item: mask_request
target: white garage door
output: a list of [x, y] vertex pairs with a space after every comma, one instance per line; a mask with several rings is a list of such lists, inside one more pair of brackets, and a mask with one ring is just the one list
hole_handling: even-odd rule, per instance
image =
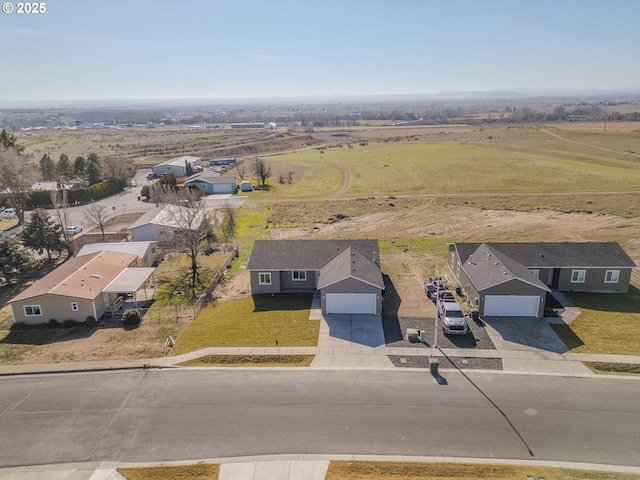
[[539, 296], [508, 296], [495, 295], [491, 296], [485, 296], [484, 316], [522, 316], [537, 317], [540, 298]]
[[223, 184], [213, 184], [213, 192], [216, 193], [233, 193], [233, 185], [229, 183], [225, 183]]
[[332, 293], [330, 294], [326, 294], [326, 314], [376, 314], [376, 294], [342, 294]]

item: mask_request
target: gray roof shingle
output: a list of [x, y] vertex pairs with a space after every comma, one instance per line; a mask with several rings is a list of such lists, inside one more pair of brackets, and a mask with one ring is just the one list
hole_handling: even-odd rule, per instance
[[363, 240], [256, 240], [247, 266], [248, 270], [319, 270], [337, 256], [340, 252], [352, 247], [372, 262], [379, 264], [379, 249], [377, 240], [367, 239]]
[[[533, 243], [486, 243], [487, 246], [506, 255], [517, 262], [529, 268], [557, 268], [564, 267], [605, 268], [609, 267], [622, 268], [633, 268], [637, 266], [617, 242], [537, 242]], [[461, 262], [465, 262], [481, 244], [477, 243], [456, 243], [455, 246], [458, 252]]]
[[334, 258], [321, 268], [317, 288], [321, 289], [346, 279], [353, 278], [381, 289], [385, 289], [384, 283], [380, 269], [374, 262], [363, 255], [354, 248], [350, 246], [338, 254]]
[[551, 291], [546, 285], [532, 274], [530, 270], [518, 262], [503, 253], [489, 244], [483, 243], [469, 255], [462, 265], [463, 269], [478, 291], [482, 291], [493, 286], [515, 280], [527, 283], [546, 291]]

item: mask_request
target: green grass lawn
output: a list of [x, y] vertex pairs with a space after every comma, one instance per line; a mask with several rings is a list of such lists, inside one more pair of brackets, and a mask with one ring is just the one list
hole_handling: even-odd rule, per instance
[[180, 335], [171, 355], [177, 355], [208, 347], [240, 346], [245, 347], [273, 347], [277, 345], [281, 347], [292, 346], [317, 346], [319, 321], [309, 319], [311, 300], [311, 294], [281, 294], [274, 297], [250, 297], [217, 302], [202, 309], [200, 313]]
[[[640, 475], [615, 472], [608, 472], [522, 465], [474, 464], [395, 462], [331, 461], [325, 477], [326, 480], [382, 480], [401, 479], [428, 480], [470, 480], [481, 479], [504, 480], [519, 480], [529, 478], [542, 478], [560, 480], [638, 480]], [[195, 465], [129, 468], [121, 468], [117, 471], [129, 480], [217, 480], [220, 466], [212, 464], [199, 464]]]
[[629, 294], [605, 294], [567, 293], [566, 296], [581, 310], [581, 314], [569, 325], [552, 325], [552, 327], [572, 352], [583, 353], [640, 355], [640, 343], [638, 339], [640, 335], [640, 291], [632, 286]]
[[[324, 195], [336, 190], [336, 182], [326, 185], [326, 177], [336, 178], [337, 168], [347, 168], [351, 175], [351, 185], [345, 194], [349, 196], [425, 193], [442, 194], [480, 192], [522, 193], [580, 191], [635, 191], [640, 183], [640, 166], [637, 162], [610, 157], [600, 150], [597, 154], [584, 154], [571, 151], [529, 148], [525, 149], [506, 144], [474, 144], [372, 143], [362, 146], [356, 144], [351, 148], [331, 148], [323, 151], [311, 150], [271, 158], [274, 164], [281, 162], [309, 166], [286, 195], [295, 197], [308, 196], [318, 191], [316, 187], [320, 183]], [[324, 171], [317, 170], [322, 164]]]
[[581, 362], [595, 373], [600, 374], [625, 375], [640, 375], [640, 364], [621, 363], [599, 362]]
[[207, 355], [209, 356], [200, 357], [196, 359], [180, 363], [180, 366], [258, 366], [262, 367], [281, 366], [285, 366], [306, 367], [310, 366], [314, 358], [314, 355]]

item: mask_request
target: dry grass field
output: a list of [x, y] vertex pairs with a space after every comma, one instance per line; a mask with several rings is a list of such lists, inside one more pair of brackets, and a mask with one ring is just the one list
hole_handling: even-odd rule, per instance
[[47, 153], [55, 160], [64, 152], [73, 160], [78, 156], [86, 156], [93, 152], [102, 157], [116, 156], [130, 160], [137, 164], [155, 164], [172, 157], [187, 155], [193, 155], [205, 158], [238, 157], [261, 154], [266, 152], [296, 149], [317, 144], [317, 140], [306, 134], [291, 134], [279, 131], [253, 130], [233, 130], [229, 129], [211, 130], [204, 129], [194, 130], [187, 127], [169, 126], [152, 128], [120, 128], [45, 130], [20, 132], [16, 134], [19, 143], [25, 145], [27, 151], [38, 161], [43, 154]]
[[[640, 143], [639, 123], [608, 123], [606, 130], [590, 123], [545, 125], [472, 127], [463, 126], [374, 127], [335, 132], [325, 131], [318, 137], [335, 143], [287, 135], [268, 147], [272, 153], [265, 157], [272, 167], [271, 190], [251, 192], [248, 201], [238, 210], [235, 243], [240, 244], [240, 258], [229, 273], [235, 276], [216, 295], [217, 299], [245, 297], [248, 293], [246, 271], [241, 267], [257, 238], [376, 238], [380, 241], [383, 269], [403, 296], [401, 308], [419, 309], [421, 300], [409, 292], [420, 292], [422, 279], [446, 271], [446, 243], [458, 241], [618, 241], [639, 265], [640, 259], [640, 159], [637, 155]], [[30, 341], [9, 335], [0, 341], [0, 361], [7, 363], [72, 360], [86, 358], [162, 355], [167, 335], [176, 336], [189, 322], [188, 317], [168, 322], [151, 313], [137, 330], [100, 329], [61, 337], [55, 335]], [[79, 155], [120, 145], [129, 155], [136, 156], [142, 145], [175, 145], [202, 138], [247, 152], [261, 149], [270, 132], [193, 132], [167, 128], [140, 132], [101, 131], [31, 132], [26, 143], [31, 152], [47, 151], [53, 155], [75, 144]], [[640, 287], [640, 275], [636, 269], [631, 283]], [[293, 181], [277, 181], [291, 173]], [[187, 149], [182, 154], [202, 152]]]

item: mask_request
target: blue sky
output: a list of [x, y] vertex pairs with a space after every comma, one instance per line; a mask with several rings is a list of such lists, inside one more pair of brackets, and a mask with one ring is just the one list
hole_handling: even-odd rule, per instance
[[47, 100], [169, 98], [232, 98], [345, 94], [414, 94], [453, 91], [516, 89], [607, 89], [640, 87], [640, 0], [563, 1], [425, 0], [291, 0], [54, 0], [46, 2], [46, 13], [35, 14], [0, 13], [0, 43], [3, 52], [0, 67], [0, 105], [7, 100]]

